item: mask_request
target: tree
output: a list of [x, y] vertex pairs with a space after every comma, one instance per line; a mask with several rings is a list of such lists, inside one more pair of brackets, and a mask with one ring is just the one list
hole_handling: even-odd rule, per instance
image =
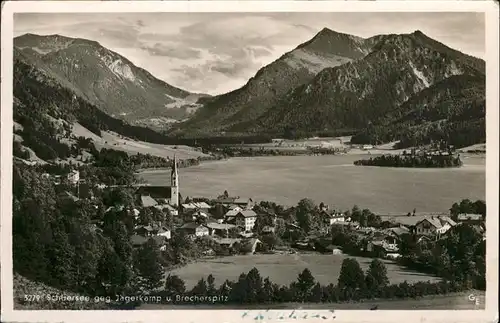
[[457, 203], [453, 203], [452, 207], [450, 209], [450, 214], [452, 218], [452, 219], [456, 220], [457, 216], [461, 213], [459, 204]]
[[193, 288], [190, 293], [190, 294], [200, 296], [206, 296], [207, 294], [208, 289], [207, 284], [204, 278], [201, 278], [198, 282]]
[[269, 215], [265, 214], [259, 214], [257, 217], [253, 228], [252, 231], [258, 234], [260, 234], [262, 230], [265, 226], [273, 226], [273, 221]]
[[383, 262], [378, 259], [374, 259], [370, 264], [366, 274], [366, 286], [370, 292], [374, 293], [378, 293], [381, 289], [389, 284], [389, 280], [387, 276], [387, 270]]
[[234, 283], [226, 279], [223, 284], [219, 287], [218, 294], [222, 296], [230, 296], [232, 288], [234, 284]]
[[245, 281], [245, 288], [246, 302], [251, 303], [259, 303], [263, 297], [263, 281], [257, 268], [253, 267], [246, 276]]
[[158, 247], [156, 243], [153, 239], [150, 239], [138, 249], [135, 256], [135, 267], [137, 271], [141, 278], [141, 285], [149, 291], [152, 291], [161, 286], [161, 280], [163, 276], [163, 267], [161, 264], [161, 256]]
[[338, 286], [342, 289], [351, 289], [353, 290], [364, 287], [364, 274], [357, 260], [353, 258], [347, 258], [342, 261], [341, 271], [338, 280]]
[[215, 279], [211, 273], [207, 278], [207, 294], [209, 295], [213, 295], [216, 293], [215, 280]]
[[351, 220], [354, 222], [359, 222], [360, 220], [361, 212], [360, 208], [356, 205], [354, 205], [351, 211]]
[[308, 301], [316, 303], [320, 303], [322, 301], [323, 295], [323, 289], [319, 282], [317, 282], [314, 286], [311, 291], [311, 294], [308, 300]]
[[274, 234], [265, 234], [267, 235], [263, 235], [260, 239], [264, 245], [265, 244], [270, 250], [273, 250], [275, 247], [279, 242], [279, 241], [278, 237]]
[[298, 276], [298, 278], [295, 287], [297, 288], [299, 299], [304, 302], [310, 299], [312, 294], [312, 290], [316, 282], [312, 274], [308, 268], [305, 268]]
[[305, 199], [299, 200], [299, 202], [296, 209], [296, 213], [297, 221], [299, 225], [305, 232], [309, 232], [312, 226], [312, 214], [315, 208], [315, 206], [314, 202], [310, 199]]
[[232, 302], [239, 303], [245, 303], [247, 299], [247, 295], [246, 294], [247, 291], [246, 286], [246, 275], [245, 273], [241, 273], [239, 277], [237, 282], [236, 282], [231, 286], [230, 293], [230, 298]]
[[165, 282], [165, 288], [164, 292], [166, 296], [183, 295], [186, 291], [186, 289], [184, 281], [178, 276], [176, 275], [168, 275]]
[[274, 287], [272, 283], [269, 278], [270, 277], [266, 277], [264, 280], [262, 294], [262, 301], [266, 303], [273, 301], [274, 295]]
[[71, 269], [72, 263], [71, 258], [74, 253], [74, 248], [69, 243], [67, 234], [61, 229], [63, 228], [54, 228], [53, 241], [49, 249], [48, 256], [50, 260], [52, 276], [58, 286], [66, 288], [71, 288], [75, 282], [75, 276]]
[[106, 294], [115, 295], [121, 292], [127, 285], [132, 275], [131, 271], [113, 249], [113, 248], [110, 242], [101, 256], [98, 267], [97, 280], [103, 287], [103, 292]]

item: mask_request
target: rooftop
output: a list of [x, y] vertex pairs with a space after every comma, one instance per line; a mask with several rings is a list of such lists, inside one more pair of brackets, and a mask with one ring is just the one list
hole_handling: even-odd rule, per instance
[[141, 196], [140, 199], [141, 199], [141, 203], [143, 207], [149, 207], [156, 206], [158, 203], [150, 196]]
[[189, 209], [208, 209], [212, 207], [205, 202], [190, 202], [192, 203], [182, 204], [183, 209], [184, 208]]
[[237, 213], [239, 214], [236, 215], [241, 215], [246, 218], [251, 217], [255, 217], [258, 215], [252, 210], [243, 210]]
[[210, 222], [212, 223], [207, 223], [205, 226], [212, 229], [223, 230], [228, 230], [232, 228], [236, 227], [236, 226], [232, 224], [218, 223]]
[[207, 228], [203, 225], [195, 222], [188, 222], [190, 223], [185, 223], [184, 225], [179, 228], [184, 229], [195, 229], [200, 227], [204, 227]]
[[481, 214], [459, 214], [457, 218], [459, 222], [460, 221], [479, 221], [483, 218]]

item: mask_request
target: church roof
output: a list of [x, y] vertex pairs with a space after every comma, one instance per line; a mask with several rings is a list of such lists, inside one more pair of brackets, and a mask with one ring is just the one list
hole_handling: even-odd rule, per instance
[[143, 196], [149, 195], [150, 197], [155, 198], [170, 198], [171, 196], [171, 190], [172, 190], [171, 186], [152, 186], [146, 185], [148, 186], [142, 186], [138, 188], [137, 193]]
[[141, 203], [143, 207], [149, 207], [154, 206], [158, 204], [151, 196], [141, 196]]

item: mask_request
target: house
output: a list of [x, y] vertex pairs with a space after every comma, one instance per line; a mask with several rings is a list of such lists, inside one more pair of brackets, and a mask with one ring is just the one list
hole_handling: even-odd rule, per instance
[[254, 227], [257, 216], [257, 214], [252, 210], [241, 210], [234, 218], [235, 222], [234, 224], [238, 226], [242, 226], [245, 230], [246, 232], [250, 232], [253, 228]]
[[151, 239], [153, 239], [159, 248], [159, 249], [163, 251], [167, 249], [166, 248], [167, 241], [166, 237], [162, 236], [145, 237], [138, 235], [132, 235], [130, 239], [131, 241], [132, 246], [135, 248], [141, 247], [143, 245]]
[[235, 199], [233, 203], [240, 207], [244, 209], [252, 209], [254, 205], [254, 203], [252, 199], [250, 198], [243, 198], [237, 197], [239, 198]]
[[148, 241], [148, 238], [140, 235], [132, 235], [130, 239], [133, 247], [139, 247]]
[[137, 226], [135, 229], [135, 233], [138, 235], [145, 237], [152, 236], [155, 230], [154, 229], [152, 226], [148, 225], [147, 226], [141, 225], [142, 226]]
[[394, 242], [400, 241], [402, 236], [406, 234], [410, 234], [411, 232], [408, 228], [401, 226], [399, 227], [395, 227], [387, 229], [383, 231], [388, 237], [392, 237]]
[[212, 235], [217, 235], [225, 237], [228, 235], [229, 230], [235, 228], [236, 226], [232, 224], [223, 223], [223, 224], [211, 222], [212, 223], [208, 223], [205, 225], [209, 230], [209, 234]]
[[324, 209], [319, 212], [319, 215], [322, 221], [325, 225], [332, 225], [333, 223], [346, 220], [344, 215], [342, 213], [338, 213], [334, 211], [329, 211], [328, 209]]
[[331, 225], [334, 226], [344, 227], [346, 228], [353, 229], [357, 230], [359, 227], [359, 223], [357, 222], [352, 222], [342, 221], [340, 220], [335, 222]]
[[158, 237], [159, 236], [162, 236], [169, 240], [171, 239], [171, 230], [168, 228], [164, 226], [161, 226], [156, 233]]
[[179, 214], [178, 210], [174, 207], [169, 204], [159, 204], [155, 206], [155, 208], [161, 210], [165, 212], [169, 212], [171, 215], [176, 216]]
[[234, 243], [239, 242], [241, 242], [242, 239], [230, 238], [223, 238], [219, 239], [215, 239], [214, 241], [219, 244], [219, 245], [228, 247], [232, 247]]
[[430, 218], [426, 218], [418, 222], [415, 226], [415, 233], [420, 235], [439, 234], [443, 234], [449, 230], [449, 229], [457, 224], [447, 216], [441, 216], [437, 217], [431, 216]]
[[235, 217], [238, 213], [242, 211], [243, 209], [238, 206], [234, 205], [234, 208], [230, 208], [225, 214], [225, 217], [228, 218]]
[[211, 208], [211, 206], [205, 202], [190, 202], [192, 203], [188, 203], [182, 204], [182, 208], [183, 212], [187, 212], [194, 211], [198, 210], [204, 212], [204, 213], [208, 213]]
[[68, 182], [74, 185], [78, 184], [80, 180], [80, 174], [78, 170], [72, 170], [68, 175], [67, 173], [67, 178]]
[[459, 214], [457, 217], [457, 222], [461, 223], [476, 224], [480, 224], [483, 220], [483, 216], [480, 214]]
[[183, 225], [183, 226], [179, 229], [184, 231], [188, 234], [190, 234], [198, 237], [205, 236], [209, 235], [210, 233], [209, 228], [204, 225], [199, 224], [194, 222], [190, 222]]
[[369, 241], [366, 248], [366, 251], [375, 255], [379, 257], [384, 258], [390, 253], [397, 253], [399, 250], [397, 244], [391, 243], [389, 243], [384, 240], [378, 240], [374, 241]]
[[193, 213], [192, 212], [192, 217], [195, 219], [208, 219], [209, 217], [208, 213], [206, 213], [200, 210], [198, 210]]

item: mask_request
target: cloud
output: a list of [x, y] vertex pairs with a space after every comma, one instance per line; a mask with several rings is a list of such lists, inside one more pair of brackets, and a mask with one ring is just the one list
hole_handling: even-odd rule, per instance
[[157, 77], [173, 85], [195, 92], [217, 94], [235, 89], [243, 85], [262, 67], [311, 38], [323, 27], [364, 37], [385, 33], [405, 33], [419, 29], [430, 36], [450, 46], [477, 56], [484, 56], [484, 15], [472, 13], [159, 13], [41, 14], [27, 13], [15, 15], [14, 25], [15, 35], [26, 33], [51, 34], [58, 33], [66, 36], [93, 39], [112, 50], [123, 55], [135, 64], [149, 71]]
[[201, 58], [201, 51], [196, 49], [188, 48], [183, 47], [181, 43], [170, 45], [160, 43], [156, 43], [151, 46], [146, 45], [142, 45], [141, 48], [147, 51], [150, 55], [157, 56], [163, 56], [177, 58], [182, 59]]

